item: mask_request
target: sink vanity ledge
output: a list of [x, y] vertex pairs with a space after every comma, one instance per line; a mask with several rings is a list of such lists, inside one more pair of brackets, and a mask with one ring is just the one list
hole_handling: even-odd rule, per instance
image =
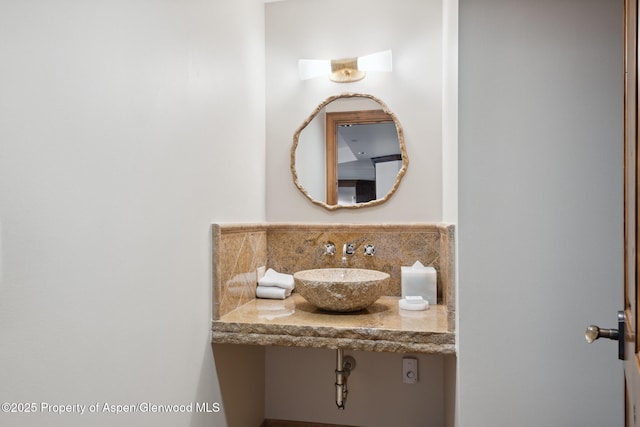
[[[212, 224], [213, 260], [213, 298], [212, 343], [291, 346], [388, 352], [440, 354], [455, 354], [455, 347], [454, 226], [450, 224], [427, 223], [419, 224]], [[391, 274], [381, 297], [372, 305], [360, 311], [340, 313], [320, 310], [296, 292], [284, 300], [256, 299], [257, 270], [266, 266], [283, 273], [293, 274], [304, 270], [345, 266], [338, 253], [334, 257], [325, 250], [328, 241], [341, 248], [346, 243], [352, 243], [353, 251], [346, 254], [347, 267], [381, 271]], [[399, 310], [398, 303], [401, 293], [401, 266], [412, 265], [416, 260], [437, 270], [438, 304], [424, 311]], [[366, 248], [374, 244], [376, 249], [375, 256], [367, 256]]]
[[336, 313], [319, 310], [298, 294], [294, 294], [285, 300], [270, 300], [254, 299], [212, 322], [212, 343], [289, 346], [388, 352], [403, 352], [437, 354], [455, 354], [455, 333], [448, 328], [448, 317], [446, 308], [442, 305], [435, 305], [424, 311], [411, 311], [399, 310], [398, 303], [399, 297], [383, 296], [367, 309], [350, 313]]

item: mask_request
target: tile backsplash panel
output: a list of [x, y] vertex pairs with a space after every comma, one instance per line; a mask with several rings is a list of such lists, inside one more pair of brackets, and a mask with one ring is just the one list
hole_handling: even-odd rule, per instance
[[[356, 254], [347, 257], [347, 267], [373, 269], [389, 273], [391, 277], [385, 295], [401, 296], [401, 266], [409, 266], [418, 260], [426, 266], [433, 266], [437, 271], [439, 304], [445, 304], [452, 318], [455, 311], [454, 284], [454, 226], [442, 224], [398, 224], [376, 225], [346, 224], [297, 224], [221, 225], [213, 224], [214, 320], [255, 298], [256, 269], [262, 265], [280, 272], [292, 274], [297, 271], [314, 268], [341, 267], [343, 243], [354, 243]], [[336, 254], [332, 256], [325, 255], [324, 245], [330, 241], [336, 245]], [[374, 257], [364, 255], [364, 247], [368, 243], [377, 247]]]
[[223, 226], [214, 224], [212, 229], [213, 235], [213, 318], [218, 319], [231, 311], [255, 298], [255, 291], [257, 279], [256, 271], [258, 267], [267, 265], [267, 236], [266, 227], [261, 225]]

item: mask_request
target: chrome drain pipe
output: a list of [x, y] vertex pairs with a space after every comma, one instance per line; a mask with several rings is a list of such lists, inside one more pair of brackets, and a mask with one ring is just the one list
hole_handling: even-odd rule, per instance
[[336, 404], [339, 409], [344, 410], [348, 392], [347, 385], [347, 379], [354, 368], [355, 370], [355, 359], [350, 356], [344, 356], [343, 349], [337, 349], [336, 360], [336, 368], [335, 372], [336, 376]]

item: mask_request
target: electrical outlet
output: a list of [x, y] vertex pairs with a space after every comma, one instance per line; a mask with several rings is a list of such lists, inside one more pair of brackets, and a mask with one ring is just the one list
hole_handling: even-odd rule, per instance
[[413, 384], [418, 382], [418, 360], [413, 357], [404, 357], [403, 359], [402, 368], [403, 382], [409, 384]]

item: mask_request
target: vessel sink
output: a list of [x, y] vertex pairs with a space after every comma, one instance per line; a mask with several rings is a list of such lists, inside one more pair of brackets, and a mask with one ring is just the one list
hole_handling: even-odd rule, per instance
[[361, 310], [373, 304], [384, 292], [386, 283], [389, 279], [389, 274], [375, 270], [351, 268], [321, 268], [301, 271], [294, 273], [295, 287], [297, 292], [311, 304], [323, 310], [338, 312], [348, 312]]

